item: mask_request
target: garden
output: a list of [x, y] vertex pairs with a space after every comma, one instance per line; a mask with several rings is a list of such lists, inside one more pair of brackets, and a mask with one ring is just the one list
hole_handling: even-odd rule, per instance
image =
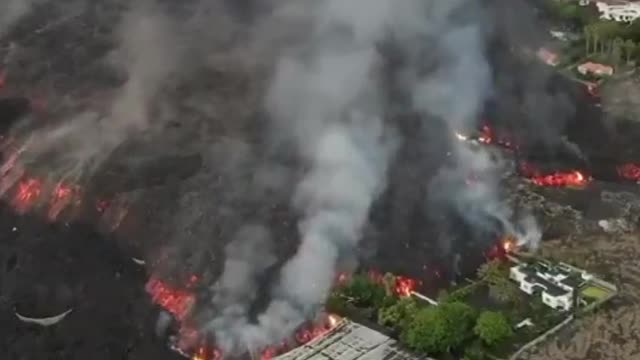
[[355, 275], [335, 289], [327, 303], [327, 310], [382, 331], [399, 341], [410, 350], [441, 360], [456, 359], [477, 360], [506, 358], [525, 344], [534, 339], [566, 318], [567, 314], [558, 312], [544, 305], [539, 297], [528, 295], [520, 291], [515, 283], [509, 280], [509, 263], [501, 260], [493, 260], [482, 265], [478, 270], [476, 279], [441, 292], [435, 305], [409, 294], [394, 291], [398, 277], [388, 273], [382, 277], [373, 277], [365, 273]]

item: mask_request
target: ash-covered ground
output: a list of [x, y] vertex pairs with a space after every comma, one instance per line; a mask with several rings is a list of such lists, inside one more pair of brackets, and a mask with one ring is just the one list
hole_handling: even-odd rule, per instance
[[[279, 53], [308, 30], [306, 15], [264, 16], [275, 8], [271, 1], [158, 1], [33, 1], [0, 15], [0, 55], [3, 77], [0, 98], [24, 97], [31, 101], [31, 116], [24, 118], [6, 135], [23, 139], [34, 133], [40, 136], [26, 165], [27, 171], [56, 179], [71, 175], [92, 197], [126, 199], [128, 212], [115, 229], [97, 214], [48, 222], [36, 213], [19, 215], [6, 196], [0, 223], [0, 317], [0, 355], [4, 359], [46, 360], [61, 359], [180, 359], [155, 332], [158, 312], [143, 289], [150, 273], [177, 285], [193, 273], [205, 284], [213, 284], [224, 270], [225, 247], [243, 225], [259, 223], [270, 229], [277, 260], [266, 269], [259, 291], [266, 298], [279, 268], [299, 247], [301, 213], [292, 206], [292, 193], [309, 168], [272, 123], [264, 101]], [[438, 189], [429, 185], [451, 154], [450, 130], [443, 121], [427, 121], [408, 107], [402, 73], [394, 70], [414, 58], [391, 47], [379, 46], [385, 57], [386, 121], [395, 125], [402, 141], [389, 165], [386, 189], [373, 204], [355, 255], [364, 265], [425, 280], [425, 292], [433, 292], [450, 281], [456, 272], [473, 272], [483, 252], [495, 242], [499, 229], [477, 228], [449, 206], [428, 201]], [[533, 12], [526, 2], [487, 1], [494, 34], [489, 53], [495, 87], [485, 113], [495, 125], [516, 134], [529, 149], [525, 155], [554, 168], [585, 166], [596, 172], [616, 162], [634, 161], [634, 131], [617, 131], [582, 89], [519, 55], [512, 46], [536, 47], [541, 41]], [[636, 231], [638, 194], [635, 184], [599, 181], [582, 190], [537, 188], [514, 172], [505, 172], [499, 183], [513, 209], [531, 209], [542, 226], [543, 238], [587, 250], [595, 245], [584, 239], [628, 237]], [[71, 307], [75, 310], [55, 327], [43, 328], [18, 321], [13, 310], [44, 317]], [[125, 120], [100, 119], [104, 127], [85, 127], [83, 118], [107, 113]], [[625, 274], [608, 271], [620, 283], [635, 284]], [[503, 11], [518, 10], [522, 17], [516, 25]], [[609, 260], [599, 258], [588, 264], [598, 270]], [[76, 173], [76, 163], [85, 162], [91, 171]], [[425, 55], [426, 68], [438, 64]], [[134, 263], [132, 257], [146, 260], [145, 267]], [[598, 246], [606, 248], [609, 240], [597, 240]], [[580, 358], [568, 347], [568, 358]], [[596, 350], [584, 352], [597, 359]], [[630, 304], [634, 294], [624, 293]], [[78, 134], [67, 139], [67, 131]]]

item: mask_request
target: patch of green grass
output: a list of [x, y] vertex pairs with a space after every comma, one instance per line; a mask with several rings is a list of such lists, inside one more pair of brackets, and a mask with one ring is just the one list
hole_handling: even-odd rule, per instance
[[583, 297], [595, 299], [599, 301], [604, 299], [605, 298], [609, 295], [609, 292], [605, 289], [596, 286], [590, 285], [581, 290], [581, 294]]

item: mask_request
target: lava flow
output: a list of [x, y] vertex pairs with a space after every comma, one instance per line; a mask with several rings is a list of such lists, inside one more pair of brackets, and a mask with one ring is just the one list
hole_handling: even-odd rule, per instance
[[[20, 161], [20, 157], [26, 149], [25, 145], [19, 146], [7, 138], [0, 146], [2, 153], [6, 159], [0, 168], [0, 197], [5, 198], [15, 211], [21, 215], [32, 211], [43, 210], [48, 220], [53, 222], [58, 220], [63, 212], [68, 211], [73, 214], [77, 215], [76, 210], [80, 209], [82, 204], [92, 204], [82, 187], [76, 184], [63, 182], [54, 182], [28, 173]], [[108, 222], [112, 231], [118, 227], [128, 212], [127, 204], [116, 201], [109, 201], [99, 198], [95, 203], [95, 211], [100, 215], [107, 215], [108, 219], [103, 216], [102, 220]]]
[[[179, 328], [176, 340], [170, 345], [173, 350], [192, 360], [218, 360], [223, 358], [223, 353], [195, 328], [191, 323], [190, 314], [196, 305], [196, 299], [193, 290], [199, 279], [193, 274], [183, 288], [172, 286], [153, 276], [146, 285], [146, 290], [154, 304], [158, 305], [173, 316], [178, 322]], [[284, 340], [278, 345], [271, 346], [261, 351], [261, 359], [266, 360], [287, 352], [297, 346], [303, 345], [330, 332], [338, 326], [340, 319], [335, 315], [327, 315], [322, 321], [313, 324], [304, 326], [294, 334], [292, 341]]]
[[627, 163], [617, 167], [617, 172], [619, 176], [625, 179], [630, 180], [636, 182], [640, 182], [640, 165], [633, 163]]
[[536, 185], [550, 187], [583, 187], [587, 185], [591, 182], [592, 178], [578, 170], [574, 170], [562, 172], [558, 171], [550, 174], [543, 174], [531, 164], [524, 162], [520, 163], [520, 170], [523, 175]]
[[195, 297], [190, 293], [184, 290], [180, 290], [170, 286], [159, 280], [151, 277], [146, 286], [146, 291], [150, 294], [152, 302], [160, 306], [165, 310], [170, 313], [179, 321], [183, 321], [188, 315], [195, 303]]

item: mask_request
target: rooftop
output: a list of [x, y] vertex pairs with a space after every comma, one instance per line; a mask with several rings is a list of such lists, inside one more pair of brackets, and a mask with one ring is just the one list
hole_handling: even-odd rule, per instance
[[275, 358], [274, 360], [386, 360], [434, 360], [427, 357], [410, 353], [401, 349], [397, 341], [379, 332], [343, 318], [340, 324], [333, 330], [325, 335]]
[[562, 288], [543, 278], [539, 276], [535, 275], [528, 275], [524, 280], [532, 284], [539, 284], [545, 288], [547, 293], [552, 296], [560, 296], [565, 295], [570, 292]]

